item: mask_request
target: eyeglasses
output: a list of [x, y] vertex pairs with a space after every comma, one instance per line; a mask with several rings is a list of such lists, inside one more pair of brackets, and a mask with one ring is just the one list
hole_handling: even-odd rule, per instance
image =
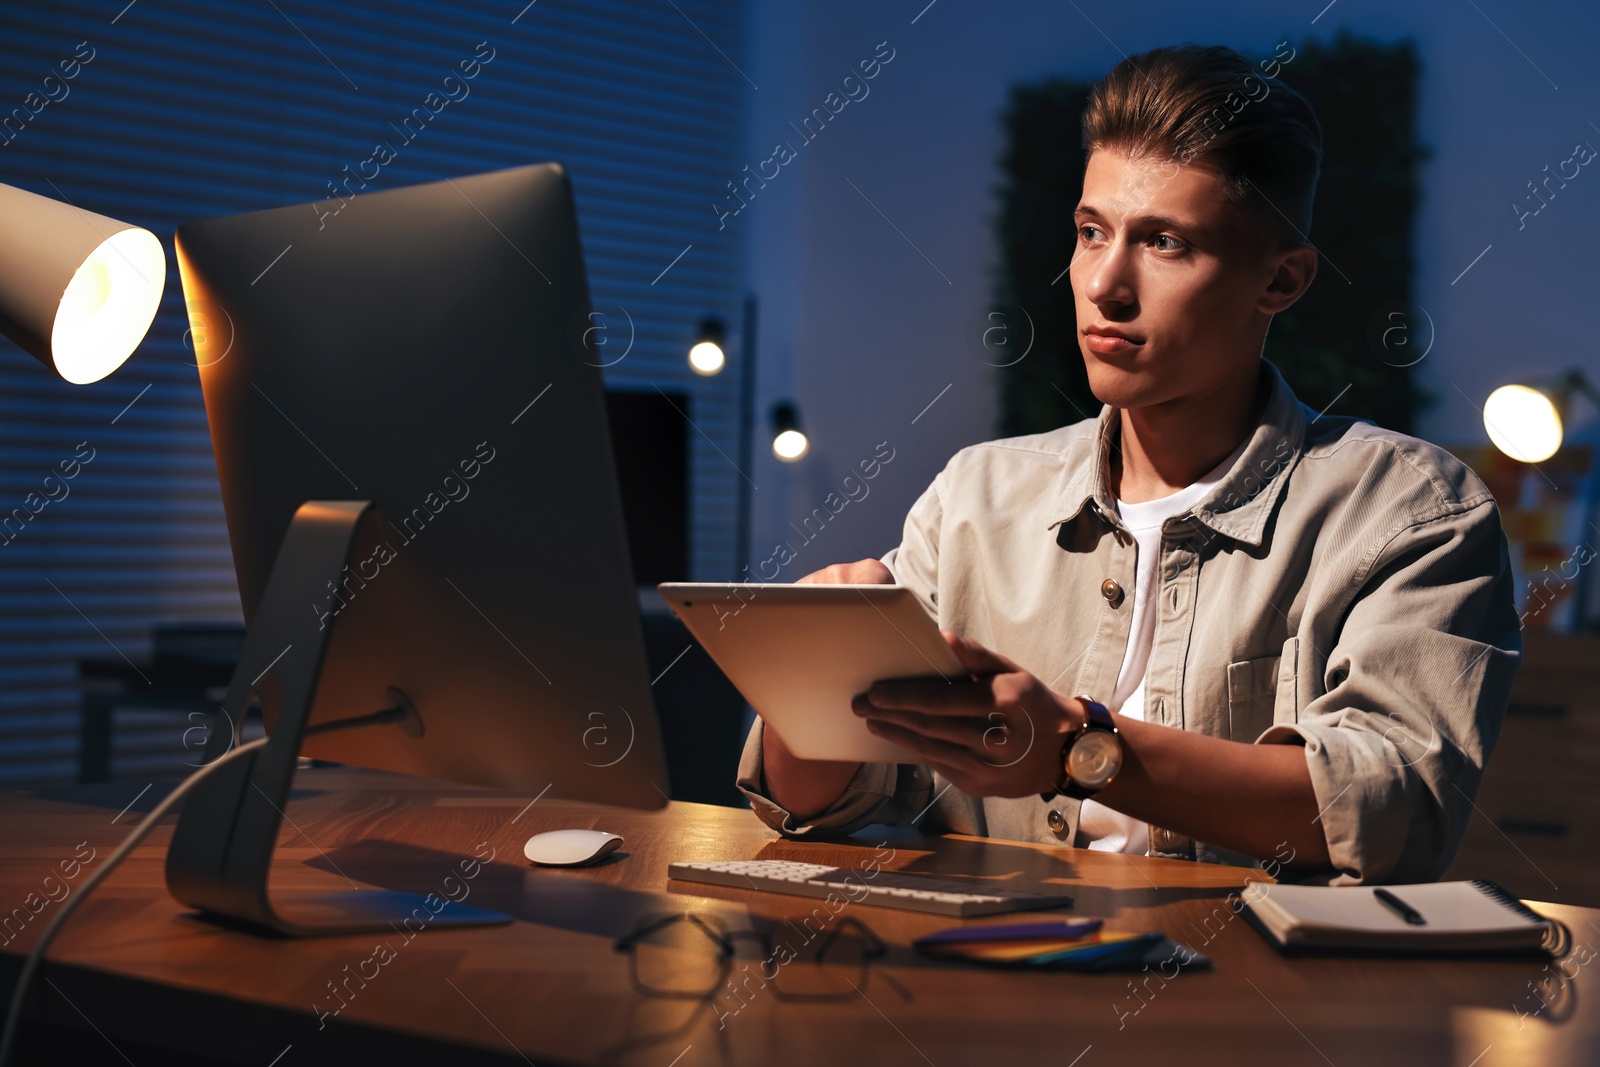
[[[841, 918], [825, 930], [813, 930], [806, 920], [775, 923], [768, 929], [730, 931], [715, 915], [688, 913], [645, 916], [633, 932], [615, 941], [614, 950], [629, 955], [631, 983], [639, 993], [654, 997], [706, 1000], [726, 990], [744, 1001], [761, 990], [770, 990], [779, 1000], [820, 1002], [860, 996], [869, 979], [869, 961], [886, 956], [886, 946], [868, 926], [851, 917]], [[754, 942], [761, 956], [734, 971], [739, 940]], [[909, 999], [909, 992], [885, 974], [903, 998]]]

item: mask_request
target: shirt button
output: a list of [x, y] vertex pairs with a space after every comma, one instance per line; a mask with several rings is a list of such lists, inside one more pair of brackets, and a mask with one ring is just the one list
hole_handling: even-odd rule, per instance
[[1066, 820], [1059, 810], [1052, 810], [1048, 813], [1047, 820], [1048, 824], [1051, 830], [1057, 834], [1061, 834], [1066, 828], [1067, 824]]
[[1115, 606], [1121, 601], [1123, 593], [1119, 584], [1113, 579], [1107, 578], [1100, 587], [1101, 594], [1108, 604]]

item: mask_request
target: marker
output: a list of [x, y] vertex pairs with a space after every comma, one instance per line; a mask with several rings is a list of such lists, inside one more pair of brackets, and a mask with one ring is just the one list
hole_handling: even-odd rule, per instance
[[1420, 913], [1390, 892], [1382, 888], [1375, 888], [1374, 895], [1378, 901], [1401, 918], [1410, 925], [1426, 925], [1426, 921]]

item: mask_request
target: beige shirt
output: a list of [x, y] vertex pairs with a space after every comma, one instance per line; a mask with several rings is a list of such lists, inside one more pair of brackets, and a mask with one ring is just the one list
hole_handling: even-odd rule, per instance
[[[1298, 401], [1269, 362], [1261, 370], [1269, 395], [1260, 422], [1230, 472], [1197, 505], [1163, 526], [1155, 635], [1145, 674], [1145, 721], [1244, 742], [1303, 744], [1334, 869], [1310, 880], [1346, 884], [1432, 880], [1443, 873], [1457, 848], [1503, 716], [1522, 647], [1507, 550], [1492, 496], [1469, 468], [1432, 444], [1348, 418], [1317, 415]], [[1111, 693], [1128, 641], [1135, 570], [1134, 541], [1117, 519], [1107, 461], [1120, 433], [1118, 412], [1107, 406], [1097, 418], [1044, 433], [977, 444], [959, 451], [909, 511], [900, 544], [882, 558], [897, 580], [914, 591], [937, 622], [1014, 660], [1062, 695]], [[1069, 799], [970, 797], [921, 765], [864, 764], [839, 800], [803, 826], [764, 794], [758, 719], [739, 766], [738, 783], [762, 821], [788, 836], [851, 832], [871, 822], [915, 822], [919, 828], [1070, 845], [1077, 833], [1080, 803]], [[1151, 826], [1149, 855], [1248, 864], [1257, 861]]]

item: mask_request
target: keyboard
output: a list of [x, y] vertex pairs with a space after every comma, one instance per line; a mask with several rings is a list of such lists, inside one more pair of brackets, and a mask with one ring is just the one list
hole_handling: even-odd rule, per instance
[[783, 860], [745, 860], [734, 861], [671, 863], [668, 877], [684, 881], [800, 896], [824, 898], [833, 893], [851, 902], [961, 917], [979, 916], [1016, 911], [1072, 906], [1071, 895], [1044, 893], [1026, 889], [985, 885], [979, 887], [970, 882], [881, 870], [870, 874], [846, 868]]

